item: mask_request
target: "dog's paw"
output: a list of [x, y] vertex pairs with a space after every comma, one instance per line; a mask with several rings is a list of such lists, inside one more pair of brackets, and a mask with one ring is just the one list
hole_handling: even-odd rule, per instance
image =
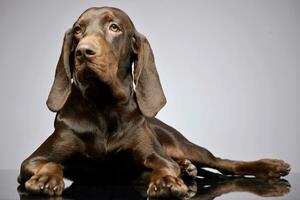
[[279, 177], [288, 175], [291, 169], [289, 164], [288, 164], [281, 160], [269, 159], [262, 159], [257, 161], [257, 172], [255, 175], [256, 177], [261, 178], [279, 178]]
[[180, 197], [184, 197], [188, 191], [188, 188], [183, 181], [179, 178], [177, 178], [169, 175], [161, 178], [159, 178], [150, 182], [147, 193], [150, 198], [161, 198]]
[[192, 180], [187, 183], [188, 189], [187, 193], [185, 194], [184, 199], [187, 200], [193, 198], [197, 193], [198, 188], [197, 186], [197, 182], [194, 180]]
[[188, 177], [192, 177], [192, 178], [196, 177], [198, 172], [196, 167], [191, 161], [187, 159], [183, 159], [183, 160], [178, 161], [178, 163], [181, 169], [181, 176], [184, 178]]
[[35, 175], [30, 178], [25, 184], [25, 187], [27, 191], [37, 194], [42, 194], [52, 196], [60, 196], [62, 193], [64, 189], [64, 183], [63, 178], [57, 176], [42, 174], [40, 175]]

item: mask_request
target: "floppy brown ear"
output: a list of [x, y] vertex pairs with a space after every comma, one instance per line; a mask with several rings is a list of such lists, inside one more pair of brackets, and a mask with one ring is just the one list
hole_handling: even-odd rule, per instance
[[71, 50], [72, 40], [72, 32], [70, 28], [68, 31], [66, 31], [60, 57], [57, 65], [55, 74], [55, 78], [48, 97], [47, 101], [47, 105], [50, 110], [54, 112], [57, 112], [62, 108], [66, 101], [71, 91], [71, 76], [70, 63], [69, 59]]
[[159, 76], [156, 69], [153, 52], [148, 41], [145, 36], [139, 33], [136, 33], [135, 38], [135, 45], [137, 49], [133, 50], [136, 52], [137, 56], [134, 67], [134, 78], [136, 99], [141, 112], [145, 116], [151, 118], [155, 116], [166, 103], [166, 99], [160, 82]]

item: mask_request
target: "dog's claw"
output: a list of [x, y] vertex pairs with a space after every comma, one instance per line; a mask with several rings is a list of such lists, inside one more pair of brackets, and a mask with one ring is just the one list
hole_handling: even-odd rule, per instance
[[47, 195], [52, 196], [56, 195], [57, 196], [61, 195], [64, 188], [64, 183], [62, 177], [54, 176], [44, 175], [40, 174], [42, 175], [35, 175], [25, 183], [25, 189], [33, 193], [39, 194], [43, 194]]

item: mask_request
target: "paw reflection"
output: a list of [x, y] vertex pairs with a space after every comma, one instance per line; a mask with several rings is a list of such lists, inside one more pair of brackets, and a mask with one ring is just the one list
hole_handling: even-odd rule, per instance
[[197, 179], [197, 193], [194, 197], [189, 199], [199, 199], [197, 200], [206, 199], [204, 200], [213, 199], [226, 193], [239, 192], [245, 192], [252, 193], [259, 196], [264, 197], [277, 197], [285, 195], [289, 192], [291, 187], [288, 181], [283, 179], [269, 179], [271, 180], [263, 179], [252, 178], [232, 177], [226, 177], [221, 179]]
[[[216, 176], [209, 178], [199, 178], [185, 182], [188, 188], [188, 191], [184, 197], [184, 199], [197, 200], [211, 200], [224, 194], [235, 192], [245, 192], [252, 193], [261, 197], [275, 197], [282, 196], [288, 193], [291, 187], [288, 181], [281, 179], [262, 179], [252, 178], [230, 177], [223, 176], [223, 177]], [[56, 199], [54, 200], [72, 199], [76, 200], [83, 199], [111, 199], [115, 200], [126, 199], [146, 199], [147, 186], [141, 185], [117, 185], [113, 184], [107, 185], [103, 184], [99, 185], [88, 185], [75, 182], [64, 191], [62, 197], [50, 198], [46, 196], [39, 196], [30, 194], [25, 191], [24, 187], [20, 186], [18, 190], [21, 200], [30, 199]]]

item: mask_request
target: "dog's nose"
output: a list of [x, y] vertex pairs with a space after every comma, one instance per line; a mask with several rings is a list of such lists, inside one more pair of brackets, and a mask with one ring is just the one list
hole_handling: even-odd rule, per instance
[[76, 51], [75, 53], [76, 57], [82, 57], [91, 58], [95, 56], [96, 55], [96, 51], [91, 44], [84, 43], [86, 44], [81, 44], [77, 46]]

